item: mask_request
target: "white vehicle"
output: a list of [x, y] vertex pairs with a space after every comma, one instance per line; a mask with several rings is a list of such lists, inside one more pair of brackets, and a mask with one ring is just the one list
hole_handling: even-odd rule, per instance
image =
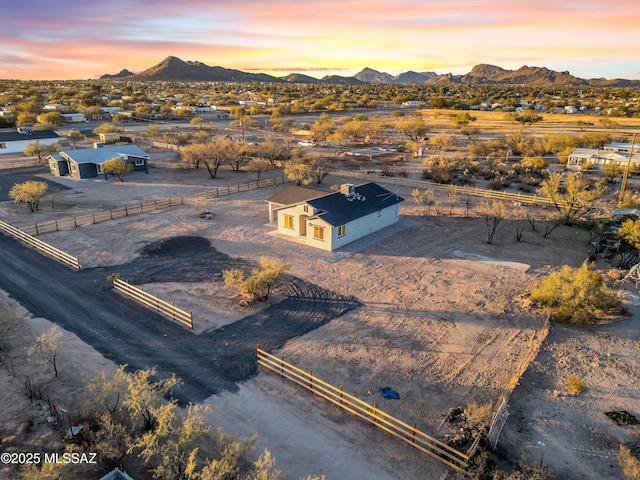
[[312, 141], [307, 140], [305, 141], [300, 141], [298, 142], [298, 146], [303, 147], [313, 147], [317, 146], [317, 143]]

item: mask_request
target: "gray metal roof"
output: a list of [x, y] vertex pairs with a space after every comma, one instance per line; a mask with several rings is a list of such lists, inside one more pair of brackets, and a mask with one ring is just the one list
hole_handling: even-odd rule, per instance
[[86, 163], [90, 163], [98, 165], [102, 164], [108, 160], [119, 157], [133, 157], [147, 159], [148, 161], [149, 156], [146, 152], [136, 145], [129, 144], [127, 145], [121, 145], [97, 148], [90, 148], [66, 151], [60, 152], [73, 161], [79, 164]]
[[334, 227], [346, 224], [351, 221], [381, 210], [404, 201], [404, 199], [396, 194], [374, 183], [370, 182], [362, 185], [355, 186], [353, 195], [348, 195], [338, 192], [307, 201], [308, 204], [320, 211], [317, 216]]

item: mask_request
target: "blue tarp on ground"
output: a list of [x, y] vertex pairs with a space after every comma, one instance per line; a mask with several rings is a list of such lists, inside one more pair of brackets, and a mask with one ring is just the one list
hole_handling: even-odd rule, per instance
[[386, 387], [382, 387], [377, 390], [382, 394], [382, 396], [386, 399], [400, 399], [400, 396], [398, 392], [394, 390], [387, 386]]

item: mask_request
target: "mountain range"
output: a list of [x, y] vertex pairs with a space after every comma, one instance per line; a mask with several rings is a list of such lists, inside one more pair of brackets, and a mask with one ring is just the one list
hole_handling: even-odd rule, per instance
[[534, 67], [524, 66], [516, 70], [509, 70], [496, 66], [485, 64], [476, 65], [469, 73], [463, 75], [439, 74], [432, 72], [422, 72], [408, 71], [395, 76], [369, 68], [365, 68], [354, 76], [348, 77], [336, 75], [326, 76], [320, 79], [298, 73], [292, 73], [283, 77], [277, 77], [261, 73], [250, 73], [218, 66], [211, 67], [201, 62], [185, 61], [173, 56], [169, 56], [158, 64], [140, 73], [135, 74], [126, 69], [114, 75], [104, 74], [101, 79], [140, 81], [211, 81], [295, 83], [334, 84], [354, 85], [371, 83], [384, 84], [405, 84], [409, 83], [430, 84], [458, 84], [551, 85], [564, 86], [573, 85], [617, 87], [640, 87], [640, 80], [610, 79], [601, 78], [583, 79], [573, 76], [567, 71], [558, 72], [542, 67]]

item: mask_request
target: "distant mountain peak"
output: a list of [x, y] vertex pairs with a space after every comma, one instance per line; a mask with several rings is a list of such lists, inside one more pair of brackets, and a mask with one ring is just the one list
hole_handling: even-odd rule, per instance
[[387, 73], [382, 72], [366, 67], [353, 77], [357, 79], [362, 82], [369, 83], [388, 83], [393, 80], [393, 76]]
[[125, 68], [118, 73], [114, 75], [106, 74], [101, 76], [100, 79], [117, 78], [122, 78], [129, 77], [135, 75], [135, 74]]
[[351, 77], [332, 75], [317, 79], [306, 75], [293, 73], [279, 78], [261, 73], [249, 73], [217, 66], [211, 67], [199, 61], [184, 61], [174, 56], [168, 56], [158, 64], [138, 74], [134, 74], [126, 69], [115, 75], [102, 75], [103, 79], [122, 79], [141, 81], [223, 81], [243, 82], [247, 81], [266, 82], [316, 83], [331, 84], [356, 85], [364, 83], [401, 84], [413, 83], [436, 84], [458, 83], [467, 84], [495, 84], [564, 85], [625, 86], [640, 86], [640, 80], [626, 80], [622, 79], [608, 80], [603, 78], [586, 80], [573, 76], [567, 71], [554, 71], [545, 67], [523, 66], [516, 70], [508, 70], [491, 64], [477, 64], [466, 75], [440, 74], [433, 72], [421, 72], [407, 71], [396, 76], [367, 67]]

